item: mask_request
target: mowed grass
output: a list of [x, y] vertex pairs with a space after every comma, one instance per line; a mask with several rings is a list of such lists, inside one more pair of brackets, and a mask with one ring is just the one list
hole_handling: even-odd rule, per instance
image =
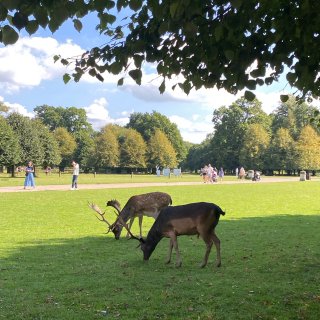
[[[317, 181], [302, 182], [263, 183], [223, 185], [214, 185], [96, 190], [27, 192], [0, 194], [1, 208], [0, 217], [0, 319], [201, 319], [318, 319], [320, 312], [320, 207], [319, 203], [320, 185]], [[123, 206], [130, 196], [151, 191], [164, 191], [171, 195], [175, 205], [199, 201], [209, 201], [220, 205], [226, 212], [226, 216], [222, 217], [216, 230], [222, 244], [222, 268], [214, 267], [216, 251], [213, 247], [207, 268], [199, 269], [205, 250], [204, 242], [196, 237], [182, 237], [178, 239], [183, 261], [182, 268], [164, 264], [168, 248], [168, 239], [162, 240], [147, 263], [142, 261], [142, 252], [137, 247], [137, 241], [122, 238], [117, 242], [106, 230], [104, 223], [98, 221], [86, 203], [93, 201], [103, 208], [106, 200], [117, 198]], [[143, 220], [145, 236], [153, 222], [152, 218]], [[113, 211], [109, 208], [107, 215], [112, 223], [115, 218]], [[134, 233], [139, 233], [136, 221], [133, 228]]]
[[[133, 183], [164, 182], [192, 181], [196, 182], [203, 181], [199, 174], [184, 174], [181, 176], [175, 176], [167, 177], [161, 176], [159, 177], [154, 174], [95, 174], [85, 174], [81, 173], [79, 177], [79, 184], [103, 184], [126, 183]], [[72, 175], [71, 173], [63, 173], [59, 176], [60, 175], [56, 173], [52, 174], [46, 176], [43, 172], [38, 172], [36, 177], [35, 182], [37, 186], [44, 185], [71, 185]], [[25, 177], [23, 173], [19, 173], [16, 177], [12, 178], [9, 174], [0, 174], [0, 187], [13, 186], [23, 186]], [[236, 180], [236, 177], [226, 177], [225, 180]]]

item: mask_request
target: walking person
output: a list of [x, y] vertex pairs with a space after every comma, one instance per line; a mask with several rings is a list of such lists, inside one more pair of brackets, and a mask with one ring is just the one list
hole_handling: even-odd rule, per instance
[[28, 186], [32, 187], [34, 190], [35, 186], [34, 173], [34, 169], [33, 162], [31, 161], [29, 161], [28, 164], [25, 169], [25, 174], [24, 189], [27, 189]]
[[222, 167], [220, 167], [218, 175], [219, 175], [220, 181], [222, 181], [224, 176], [224, 171]]
[[79, 167], [79, 165], [77, 162], [73, 160], [72, 162], [73, 170], [72, 185], [71, 190], [77, 190], [78, 186]]

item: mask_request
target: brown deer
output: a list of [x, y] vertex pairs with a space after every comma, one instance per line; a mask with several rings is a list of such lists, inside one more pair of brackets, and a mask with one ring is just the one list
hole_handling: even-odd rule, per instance
[[206, 266], [213, 242], [215, 244], [217, 252], [217, 261], [216, 266], [220, 268], [221, 264], [220, 241], [215, 232], [215, 228], [218, 224], [220, 215], [225, 215], [225, 212], [218, 206], [212, 203], [199, 202], [178, 206], [171, 206], [163, 209], [152, 226], [145, 240], [144, 239], [133, 236], [126, 224], [120, 218], [119, 221], [127, 230], [131, 237], [139, 241], [144, 255], [144, 260], [148, 260], [158, 244], [163, 237], [170, 238], [170, 241], [168, 257], [166, 262], [170, 263], [171, 259], [172, 249], [174, 247], [176, 251], [176, 266], [180, 267], [182, 262], [178, 246], [177, 237], [181, 235], [197, 235], [201, 237], [206, 244], [206, 252], [201, 267], [205, 267]]
[[[127, 202], [121, 211], [120, 203], [116, 200], [107, 201], [106, 205], [115, 208], [119, 212], [119, 216], [120, 216], [126, 224], [130, 218], [128, 229], [130, 230], [134, 220], [137, 216], [139, 219], [140, 237], [142, 237], [142, 226], [143, 216], [147, 216], [152, 217], [156, 219], [163, 208], [167, 207], [172, 204], [172, 200], [169, 194], [161, 192], [153, 192], [144, 194], [132, 196]], [[116, 239], [119, 239], [120, 237], [123, 226], [123, 224], [119, 222], [119, 218], [108, 228], [114, 233]], [[128, 232], [127, 236], [131, 235]]]

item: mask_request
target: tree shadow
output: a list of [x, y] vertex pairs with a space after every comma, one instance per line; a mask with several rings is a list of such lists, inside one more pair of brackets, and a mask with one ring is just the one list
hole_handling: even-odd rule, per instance
[[[253, 218], [234, 220], [221, 220], [216, 230], [222, 244], [222, 269], [214, 268], [215, 252], [214, 247], [211, 253], [209, 265], [204, 269], [198, 268], [205, 251], [204, 243], [196, 237], [180, 237], [178, 241], [182, 253], [183, 265], [180, 269], [163, 264], [167, 253], [168, 240], [162, 240], [147, 264], [142, 261], [142, 252], [137, 247], [137, 241], [122, 238], [118, 241], [110, 237], [86, 237], [75, 239], [56, 239], [17, 244], [6, 259], [2, 259], [0, 267], [0, 310], [5, 319], [92, 319], [107, 316], [111, 319], [177, 319], [185, 313], [185, 319], [194, 319], [208, 312], [217, 319], [225, 319], [222, 314], [235, 312], [235, 305], [230, 306], [230, 295], [237, 303], [238, 309], [245, 313], [249, 307], [241, 296], [246, 293], [249, 302], [259, 310], [267, 303], [268, 307], [261, 314], [266, 319], [273, 314], [281, 318], [284, 314], [274, 306], [283, 301], [285, 295], [289, 299], [285, 311], [290, 307], [294, 310], [301, 304], [308, 303], [308, 310], [302, 311], [308, 316], [312, 312], [319, 311], [319, 293], [316, 283], [319, 283], [320, 249], [320, 216], [288, 215], [281, 215], [264, 218]], [[263, 298], [253, 296], [259, 290]], [[221, 313], [217, 312], [215, 308], [225, 310]], [[294, 317], [298, 311], [290, 311]]]

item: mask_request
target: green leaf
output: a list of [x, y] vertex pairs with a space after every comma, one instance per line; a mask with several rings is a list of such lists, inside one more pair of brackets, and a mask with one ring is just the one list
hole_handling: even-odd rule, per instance
[[78, 19], [74, 19], [74, 21], [73, 19], [74, 27], [80, 34], [80, 30], [81, 31], [83, 26], [81, 21]]
[[96, 78], [100, 81], [103, 82], [104, 80], [104, 78], [100, 75], [102, 74], [96, 74]]
[[170, 12], [171, 18], [174, 18], [178, 9], [179, 5], [179, 2], [177, 1], [175, 2], [173, 2], [170, 6]]
[[165, 90], [166, 86], [165, 85], [165, 80], [163, 80], [159, 88], [160, 94], [163, 94]]
[[96, 68], [91, 68], [93, 69], [90, 69], [88, 73], [89, 73], [90, 76], [95, 77], [97, 74], [96, 70], [94, 69]]
[[35, 10], [34, 14], [33, 14], [35, 18], [38, 22], [38, 24], [45, 29], [48, 24], [49, 19], [48, 18], [48, 14], [46, 10], [42, 7], [38, 6]]
[[129, 3], [130, 10], [131, 8], [134, 11], [139, 11], [137, 10], [141, 9], [142, 5], [142, 0], [130, 0]]
[[135, 80], [136, 83], [140, 85], [141, 84], [142, 72], [140, 69], [133, 69], [135, 70], [130, 70], [129, 73], [130, 77], [134, 80]]
[[38, 22], [35, 20], [31, 20], [33, 21], [29, 21], [25, 28], [26, 30], [29, 34], [30, 35], [34, 34], [37, 30], [38, 30], [39, 26]]
[[69, 63], [70, 62], [66, 59], [61, 59], [61, 63], [65, 66], [67, 66]]
[[66, 73], [66, 74], [63, 75], [63, 80], [66, 85], [71, 79], [71, 76], [70, 75]]
[[215, 34], [216, 41], [220, 41], [222, 39], [223, 35], [223, 27], [220, 25], [219, 25], [215, 28], [214, 32], [214, 36]]
[[289, 97], [288, 95], [280, 95], [280, 98], [281, 102], [285, 103], [286, 102], [288, 101]]
[[117, 84], [118, 86], [122, 86], [124, 82], [124, 78], [123, 77], [119, 79]]
[[1, 0], [1, 4], [9, 10], [13, 10], [17, 9], [17, 8], [20, 4], [23, 1], [21, 0]]
[[12, 22], [15, 27], [20, 30], [25, 27], [28, 23], [28, 17], [21, 13], [22, 12], [16, 11], [12, 19]]
[[61, 57], [60, 55], [56, 55], [53, 57], [54, 63], [58, 61]]
[[8, 10], [6, 8], [0, 4], [0, 21], [4, 21], [6, 18], [8, 14]]
[[288, 72], [286, 76], [287, 81], [291, 84], [292, 84], [296, 81], [297, 77], [297, 74], [292, 72]]
[[116, 61], [114, 62], [110, 65], [110, 72], [115, 75], [119, 74], [122, 70], [122, 64], [119, 62]]
[[224, 51], [224, 53], [225, 57], [229, 60], [233, 60], [234, 56], [234, 52], [231, 50], [228, 50]]
[[249, 101], [253, 101], [255, 98], [255, 94], [253, 92], [246, 90], [244, 94], [244, 98]]
[[16, 43], [19, 38], [19, 36], [17, 32], [11, 27], [7, 25], [5, 25], [2, 29], [2, 41], [4, 45], [8, 45]]

